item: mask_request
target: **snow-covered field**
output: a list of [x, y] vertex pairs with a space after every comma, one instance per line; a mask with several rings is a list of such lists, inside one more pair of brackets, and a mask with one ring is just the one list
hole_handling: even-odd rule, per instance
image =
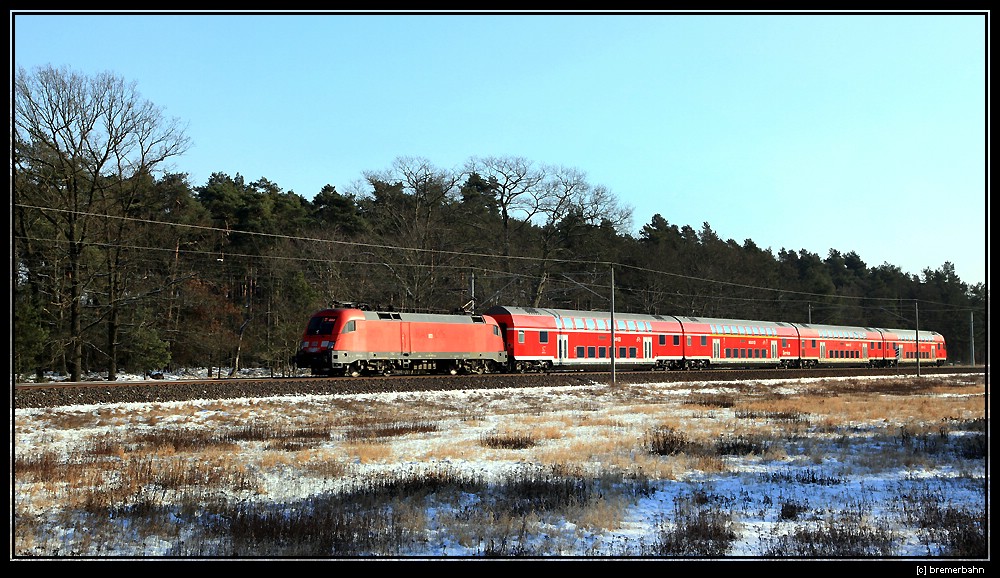
[[[988, 514], [988, 459], [957, 455], [962, 438], [977, 434], [956, 425], [987, 421], [987, 386], [982, 375], [933, 376], [938, 384], [915, 395], [883, 393], [859, 380], [777, 380], [746, 383], [654, 383], [632, 385], [334, 396], [282, 397], [12, 410], [12, 463], [45, 454], [69, 461], [99, 440], [167, 428], [189, 432], [233, 430], [252, 424], [278, 432], [323, 422], [334, 434], [306, 449], [283, 451], [260, 441], [241, 442], [231, 457], [253, 477], [255, 490], [231, 498], [286, 503], [339, 490], [359, 480], [393, 476], [395, 472], [465, 472], [485, 480], [498, 480], [533, 467], [549, 472], [554, 465], [596, 477], [611, 471], [648, 478], [654, 491], [615, 502], [614, 511], [594, 520], [584, 515], [545, 515], [532, 519], [524, 550], [554, 558], [636, 556], [677, 522], [678, 511], [706, 503], [727, 514], [736, 537], [726, 548], [725, 558], [759, 558], [774, 553], [805, 527], [833, 529], [846, 518], [891, 537], [893, 559], [940, 557], [942, 548], [932, 530], [915, 523], [912, 508], [933, 505], [954, 510]], [[43, 481], [19, 477], [15, 467], [12, 477], [12, 558], [53, 557], [53, 545], [81, 543], [74, 534], [83, 531], [65, 511], [61, 489]], [[447, 501], [428, 501], [426, 539], [412, 545], [403, 558], [481, 557], [484, 544], [458, 531]], [[171, 536], [133, 540], [123, 535], [74, 553], [83, 556], [176, 557], [179, 542], [193, 533], [182, 528]], [[723, 440], [767, 440], [761, 450], [696, 456], [682, 451], [663, 456], [649, 451], [650, 432], [674, 431], [706, 448]], [[410, 433], [366, 438], [350, 434], [377, 423], [415, 426]], [[528, 448], [507, 449], [483, 443], [489, 437], [529, 438]], [[343, 475], [318, 474], [317, 461], [343, 464]], [[31, 539], [15, 526], [31, 518]]]

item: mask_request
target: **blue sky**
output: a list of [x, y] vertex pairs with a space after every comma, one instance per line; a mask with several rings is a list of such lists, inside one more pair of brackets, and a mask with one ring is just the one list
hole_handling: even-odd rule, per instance
[[722, 239], [749, 240], [770, 251], [805, 249], [825, 259], [830, 249], [857, 253], [870, 268], [888, 262], [914, 275], [950, 262], [965, 283], [988, 282], [987, 95], [987, 15], [981, 14], [547, 14], [310, 14], [11, 14], [12, 69], [50, 64], [87, 74], [109, 71], [136, 83], [141, 95], [186, 124], [192, 147], [173, 167], [200, 187], [213, 172], [267, 179], [309, 199], [327, 183], [347, 193], [366, 171], [388, 170], [396, 157], [420, 157], [443, 169], [459, 169], [470, 157], [519, 156], [534, 162], [577, 168], [633, 208], [633, 234], [659, 212], [669, 223], [700, 229], [706, 221]]

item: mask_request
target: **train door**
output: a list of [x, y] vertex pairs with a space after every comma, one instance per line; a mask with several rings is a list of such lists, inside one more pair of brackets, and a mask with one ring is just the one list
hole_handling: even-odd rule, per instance
[[652, 337], [643, 337], [643, 358], [648, 359], [652, 359], [653, 355], [652, 354]]
[[826, 343], [824, 342], [820, 342], [819, 355], [818, 363], [821, 362], [825, 362], [826, 358]]
[[721, 343], [720, 339], [713, 339], [712, 352], [712, 359], [719, 359], [721, 355]]
[[778, 355], [778, 345], [777, 341], [772, 340], [771, 343], [771, 357], [777, 361], [779, 356]]
[[407, 353], [410, 346], [409, 342], [410, 324], [409, 322], [399, 322], [400, 330], [400, 346], [399, 353]]
[[568, 358], [569, 347], [568, 346], [568, 335], [564, 334], [557, 335], [557, 356], [558, 354], [557, 364], [561, 364], [565, 362], [563, 361]]
[[861, 353], [863, 361], [868, 359], [868, 343], [863, 341], [862, 345], [862, 349]]

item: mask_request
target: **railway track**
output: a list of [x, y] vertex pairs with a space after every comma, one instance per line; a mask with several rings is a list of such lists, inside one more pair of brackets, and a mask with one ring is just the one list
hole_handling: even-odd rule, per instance
[[[428, 375], [401, 375], [370, 377], [310, 377], [228, 378], [166, 381], [160, 380], [117, 382], [58, 382], [39, 384], [15, 384], [12, 403], [15, 409], [69, 405], [133, 402], [160, 402], [249, 397], [378, 393], [416, 391], [433, 391], [586, 385], [597, 383], [609, 384], [632, 384], [654, 382], [715, 381], [785, 379], [863, 376], [917, 376], [917, 367], [881, 369], [847, 368], [821, 368], [805, 370], [776, 369], [633, 372], [572, 372], [444, 376]], [[956, 373], [985, 373], [984, 366], [920, 367], [920, 375]]]

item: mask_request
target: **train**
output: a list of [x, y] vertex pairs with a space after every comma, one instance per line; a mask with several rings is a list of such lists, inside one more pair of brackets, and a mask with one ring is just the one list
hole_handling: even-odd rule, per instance
[[428, 314], [370, 310], [354, 306], [341, 306], [319, 310], [311, 315], [292, 361], [298, 368], [308, 368], [312, 375], [388, 375], [399, 371], [451, 374], [514, 373], [583, 370], [679, 370], [721, 368], [795, 368], [869, 366], [943, 365], [948, 356], [944, 337], [935, 331], [670, 315], [655, 315], [496, 305], [481, 314]]

